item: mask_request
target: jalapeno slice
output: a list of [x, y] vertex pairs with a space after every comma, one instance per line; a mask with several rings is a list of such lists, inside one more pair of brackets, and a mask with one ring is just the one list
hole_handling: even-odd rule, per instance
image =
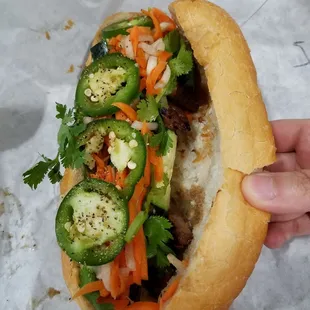
[[106, 39], [111, 38], [120, 34], [124, 35], [128, 35], [128, 33], [126, 30], [132, 27], [137, 26], [149, 27], [153, 28], [153, 24], [152, 19], [147, 16], [142, 16], [142, 15], [134, 18], [114, 23], [106, 27], [102, 30], [102, 35], [104, 39]]
[[76, 91], [75, 100], [76, 105], [85, 115], [94, 116], [101, 116], [115, 113], [119, 109], [111, 105], [115, 102], [123, 102], [128, 104], [137, 97], [139, 90], [139, 85], [140, 81], [139, 74], [139, 70], [134, 61], [117, 53], [106, 55], [97, 59], [91, 64], [83, 70], [82, 74], [78, 83]]
[[124, 181], [124, 185], [121, 191], [126, 199], [129, 200], [133, 194], [136, 183], [140, 180], [143, 175], [146, 161], [146, 149], [145, 142], [141, 133], [130, 126], [126, 121], [111, 119], [99, 119], [88, 124], [86, 130], [78, 137], [78, 144], [81, 146], [85, 146], [85, 164], [91, 168], [94, 161], [91, 155], [93, 153], [98, 153], [101, 149], [103, 145], [105, 136], [113, 137], [113, 139], [109, 148], [110, 160], [117, 170], [121, 172], [123, 170], [127, 167], [129, 168], [129, 172]]
[[128, 211], [127, 202], [113, 185], [97, 179], [85, 179], [70, 190], [61, 203], [56, 216], [56, 235], [59, 246], [65, 251], [70, 258], [77, 262], [91, 266], [101, 265], [112, 261], [121, 251], [125, 243], [124, 239], [128, 226]]

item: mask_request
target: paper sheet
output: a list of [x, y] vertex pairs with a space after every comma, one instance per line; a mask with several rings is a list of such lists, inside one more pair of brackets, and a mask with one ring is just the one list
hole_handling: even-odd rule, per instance
[[[138, 11], [141, 7], [140, 1], [65, 0], [42, 1], [30, 0], [0, 0], [0, 53], [1, 57], [0, 76], [0, 160], [0, 309], [12, 310], [49, 309], [69, 310], [78, 309], [74, 302], [68, 302], [69, 296], [62, 277], [59, 252], [54, 233], [54, 220], [58, 198], [58, 186], [52, 186], [46, 179], [35, 192], [22, 183], [21, 174], [35, 163], [41, 153], [53, 156], [57, 150], [56, 137], [59, 124], [55, 117], [55, 101], [72, 105], [78, 75], [89, 44], [103, 18], [113, 12], [124, 10]], [[287, 118], [310, 118], [310, 91], [307, 86], [310, 80], [310, 0], [291, 1], [287, 0], [219, 0], [215, 3], [224, 7], [241, 25], [250, 47], [258, 73], [259, 81], [267, 107], [270, 119]], [[272, 251], [264, 248], [260, 259], [245, 289], [235, 302], [231, 309], [310, 309], [310, 255], [309, 238], [301, 238], [292, 242], [280, 250]], [[143, 1], [143, 7], [154, 6], [166, 9], [168, 1]], [[58, 290], [59, 294], [51, 298], [47, 295], [50, 287]], [[70, 18], [74, 23], [71, 29], [64, 30]], [[74, 71], [67, 73], [71, 65]]]

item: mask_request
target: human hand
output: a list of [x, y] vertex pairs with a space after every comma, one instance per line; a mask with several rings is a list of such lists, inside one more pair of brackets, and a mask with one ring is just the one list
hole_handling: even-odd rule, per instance
[[265, 245], [270, 248], [279, 248], [287, 241], [296, 236], [310, 235], [310, 119], [308, 120], [281, 120], [271, 122], [277, 150], [277, 159], [275, 163], [270, 166], [266, 167], [262, 173], [256, 173], [245, 177], [242, 184], [242, 188], [245, 199], [252, 205], [257, 208], [270, 212], [272, 214], [267, 236], [265, 241]]

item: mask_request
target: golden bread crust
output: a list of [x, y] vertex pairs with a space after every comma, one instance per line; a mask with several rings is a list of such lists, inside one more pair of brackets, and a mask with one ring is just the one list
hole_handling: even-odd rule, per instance
[[232, 302], [240, 293], [253, 270], [260, 253], [267, 230], [270, 215], [266, 213], [253, 208], [244, 200], [241, 190], [241, 183], [244, 176], [275, 161], [275, 147], [271, 127], [268, 121], [265, 106], [257, 82], [256, 72], [248, 46], [238, 26], [230, 16], [222, 9], [212, 3], [201, 0], [180, 0], [172, 3], [169, 8], [174, 18], [184, 35], [191, 45], [195, 58], [204, 70], [218, 124], [224, 181], [215, 199], [207, 222], [199, 236], [196, 246], [190, 254], [190, 264], [187, 271], [183, 277], [176, 293], [166, 306], [164, 310], [183, 309], [228, 309]]

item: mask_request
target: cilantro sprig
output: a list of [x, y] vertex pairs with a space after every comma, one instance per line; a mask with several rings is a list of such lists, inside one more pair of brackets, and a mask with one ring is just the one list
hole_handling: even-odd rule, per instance
[[184, 40], [182, 39], [181, 38], [180, 44], [181, 46], [179, 51], [177, 57], [172, 59], [169, 61], [169, 65], [171, 69], [175, 74], [178, 77], [182, 75], [188, 74], [192, 69], [193, 67], [193, 58], [192, 51], [188, 49], [187, 48]]
[[138, 110], [137, 111], [138, 117], [140, 121], [154, 122], [158, 116], [159, 114], [158, 110], [159, 108], [159, 104], [158, 104], [153, 96], [147, 96], [147, 98], [140, 101], [140, 102], [137, 107]]
[[162, 119], [159, 115], [157, 118], [158, 128], [158, 132], [150, 138], [149, 142], [151, 147], [154, 147], [159, 146], [159, 148], [157, 152], [157, 155], [161, 156], [165, 156], [168, 152], [171, 147], [173, 147], [173, 142], [171, 138], [167, 129], [166, 129]]
[[144, 225], [144, 232], [147, 239], [147, 256], [149, 259], [154, 257], [156, 258], [156, 262], [159, 267], [165, 267], [170, 265], [170, 264], [167, 258], [167, 254], [174, 253], [167, 244], [171, 240], [173, 240], [173, 236], [169, 230], [173, 227], [169, 220], [163, 217], [159, 216], [150, 216]]
[[64, 105], [56, 103], [56, 112], [57, 110], [56, 118], [61, 120], [61, 124], [58, 133], [58, 142], [59, 146], [57, 154], [55, 158], [51, 159], [41, 154], [42, 159], [30, 169], [23, 173], [23, 179], [24, 183], [29, 185], [32, 189], [36, 189], [38, 185], [42, 182], [47, 173], [47, 175], [52, 184], [54, 184], [60, 181], [62, 177], [60, 170], [61, 163], [65, 168], [69, 167], [74, 168], [79, 168], [83, 165], [84, 159], [84, 152], [79, 149], [76, 137], [86, 129], [86, 125], [75, 121], [74, 109], [69, 109]]

